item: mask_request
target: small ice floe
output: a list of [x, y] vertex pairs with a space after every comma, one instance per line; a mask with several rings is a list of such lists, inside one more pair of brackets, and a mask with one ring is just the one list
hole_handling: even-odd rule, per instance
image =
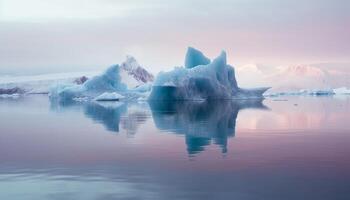
[[333, 90], [329, 89], [324, 89], [326, 90], [312, 90], [308, 92], [309, 95], [316, 96], [328, 96], [333, 95], [335, 94]]
[[114, 92], [106, 92], [98, 96], [93, 100], [98, 101], [118, 101], [124, 98], [126, 98], [118, 93]]
[[346, 87], [343, 87], [339, 88], [333, 89], [333, 92], [337, 95], [350, 95], [350, 89], [347, 89]]

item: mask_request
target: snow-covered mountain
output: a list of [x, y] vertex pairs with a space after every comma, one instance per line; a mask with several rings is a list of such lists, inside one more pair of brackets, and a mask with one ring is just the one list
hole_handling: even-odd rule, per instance
[[120, 64], [120, 70], [121, 82], [127, 84], [128, 88], [131, 89], [147, 83], [153, 82], [154, 78], [154, 76], [141, 66], [139, 64], [134, 57], [130, 56], [126, 56], [126, 61]]
[[43, 94], [48, 93], [50, 86], [60, 83], [70, 83], [81, 84], [88, 79], [98, 74], [99, 72], [92, 71], [94, 72], [79, 72], [63, 73], [45, 74], [26, 76], [0, 76], [0, 89], [7, 92], [0, 93], [1, 94], [11, 94], [18, 93], [13, 88], [18, 88], [21, 93], [39, 94], [37, 93]]
[[[75, 85], [83, 84], [87, 80], [101, 73], [102, 72], [96, 71], [92, 72], [79, 72], [65, 73], [45, 74], [29, 76], [0, 76], [0, 96], [2, 92], [8, 94], [13, 94], [17, 91], [21, 91], [21, 93], [26, 93], [35, 94], [39, 93], [43, 94], [48, 93], [51, 87], [60, 84], [77, 84]], [[151, 73], [149, 73], [146, 69], [139, 65], [135, 58], [131, 56], [127, 56], [126, 60], [121, 64], [119, 66], [119, 75], [121, 79], [121, 82], [125, 84], [129, 89], [133, 89], [145, 84], [153, 81], [154, 77]]]
[[281, 69], [279, 73], [268, 76], [267, 79], [271, 81], [274, 85], [272, 90], [278, 91], [291, 90], [298, 91], [304, 89], [328, 89], [333, 87], [330, 81], [331, 77], [329, 77], [329, 73], [325, 70], [320, 69], [309, 65], [295, 65], [293, 66], [288, 66]]
[[286, 75], [299, 76], [317, 77], [321, 77], [320, 78], [325, 76], [327, 72], [325, 70], [319, 69], [319, 68], [308, 65], [295, 65], [291, 66], [288, 66], [284, 72]]
[[307, 89], [305, 90], [324, 89], [330, 89], [342, 87], [350, 87], [350, 69], [346, 69], [344, 65], [327, 63], [329, 64], [294, 65], [286, 66], [267, 66], [252, 64], [238, 67], [236, 72], [238, 81], [244, 86], [250, 87], [261, 86], [270, 86], [273, 88], [267, 91], [271, 93], [278, 92], [292, 92]]

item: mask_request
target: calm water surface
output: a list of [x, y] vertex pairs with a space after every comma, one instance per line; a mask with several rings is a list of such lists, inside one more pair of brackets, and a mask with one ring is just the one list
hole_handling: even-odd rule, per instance
[[262, 102], [256, 101], [191, 102], [111, 103], [90, 103], [50, 102], [47, 97], [39, 95], [16, 99], [0, 99], [0, 199], [142, 199], [345, 199], [350, 199], [350, 97], [291, 97], [280, 99], [266, 99]]

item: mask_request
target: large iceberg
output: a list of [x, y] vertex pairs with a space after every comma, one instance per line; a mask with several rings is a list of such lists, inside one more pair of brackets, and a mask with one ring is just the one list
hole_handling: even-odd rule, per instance
[[101, 75], [95, 76], [80, 85], [74, 84], [58, 84], [52, 87], [50, 91], [50, 98], [55, 99], [61, 100], [74, 99], [80, 99], [86, 97], [91, 100], [96, 98], [105, 93], [108, 94], [112, 94], [116, 92], [121, 95], [127, 98], [137, 98], [143, 95], [139, 93], [144, 93], [151, 90], [150, 84], [153, 80], [153, 75], [149, 73], [143, 68], [139, 65], [133, 57], [128, 56], [126, 61], [119, 65], [114, 65], [110, 67], [103, 73]]
[[185, 62], [185, 67], [187, 68], [191, 68], [195, 67], [199, 65], [206, 65], [210, 63], [210, 59], [206, 57], [203, 53], [198, 50], [191, 47], [189, 47], [186, 55]]
[[186, 56], [185, 67], [177, 67], [173, 70], [169, 72], [162, 72], [156, 77], [149, 100], [195, 100], [218, 99], [236, 99], [259, 98], [263, 98], [262, 94], [269, 88], [267, 87], [251, 89], [243, 89], [238, 86], [236, 81], [234, 68], [226, 63], [226, 52], [223, 52], [215, 59], [212, 62], [199, 51], [191, 47], [189, 47]]

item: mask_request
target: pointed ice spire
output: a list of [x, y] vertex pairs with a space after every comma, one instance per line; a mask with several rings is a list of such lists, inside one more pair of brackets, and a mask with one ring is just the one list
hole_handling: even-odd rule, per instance
[[212, 63], [217, 63], [216, 65], [226, 66], [227, 64], [227, 56], [225, 51], [222, 51], [220, 55], [212, 61], [214, 62]]
[[227, 56], [225, 51], [222, 51], [220, 55], [213, 60], [211, 64], [211, 67], [216, 68], [214, 69], [218, 72], [217, 73], [221, 74], [225, 72], [226, 72], [227, 66]]
[[210, 63], [210, 59], [205, 56], [204, 55], [202, 52], [192, 47], [188, 47], [187, 53], [186, 54], [185, 63], [185, 67], [188, 68], [192, 68], [199, 65], [206, 65]]

